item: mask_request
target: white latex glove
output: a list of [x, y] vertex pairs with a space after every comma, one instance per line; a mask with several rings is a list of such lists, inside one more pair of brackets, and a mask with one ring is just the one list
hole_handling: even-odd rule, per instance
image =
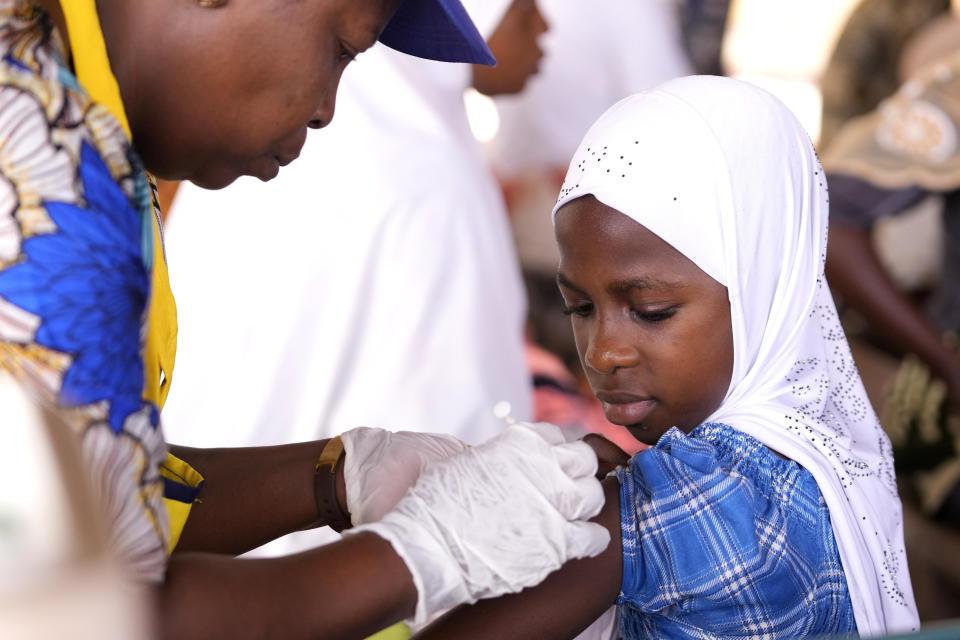
[[376, 521], [393, 508], [406, 492], [416, 481], [428, 463], [448, 457], [464, 450], [468, 446], [451, 436], [401, 431], [397, 432], [374, 428], [361, 427], [343, 433], [341, 437], [346, 454], [344, 460], [344, 470], [347, 504], [353, 526]]
[[570, 559], [599, 555], [609, 543], [609, 533], [601, 525], [584, 521], [599, 513], [605, 499], [600, 483], [594, 478], [598, 461], [592, 449], [584, 442], [564, 443], [560, 430], [552, 425], [518, 423], [478, 447], [470, 447], [456, 455], [430, 464], [396, 507], [379, 521], [347, 531], [346, 536], [368, 530], [388, 540], [410, 570], [419, 595], [413, 624], [420, 624], [435, 613], [463, 603], [515, 592], [538, 583]]

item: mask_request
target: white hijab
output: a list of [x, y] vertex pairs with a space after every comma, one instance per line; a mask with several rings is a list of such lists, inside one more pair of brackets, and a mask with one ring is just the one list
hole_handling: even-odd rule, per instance
[[829, 196], [822, 169], [806, 132], [783, 104], [766, 92], [737, 80], [713, 77], [685, 77], [618, 102], [592, 126], [574, 156], [554, 212], [569, 201], [587, 194], [627, 215], [664, 239], [728, 289], [735, 353], [731, 383], [723, 403], [706, 421], [730, 424], [800, 464], [813, 474], [827, 503], [847, 580], [859, 633], [864, 637], [918, 628], [918, 622], [904, 550], [901, 506], [896, 489], [891, 447], [868, 400], [839, 321], [824, 274]]

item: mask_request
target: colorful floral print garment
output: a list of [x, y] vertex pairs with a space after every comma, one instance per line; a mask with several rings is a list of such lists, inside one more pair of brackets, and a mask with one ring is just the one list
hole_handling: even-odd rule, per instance
[[96, 491], [110, 513], [114, 545], [125, 562], [145, 580], [160, 580], [163, 576], [168, 527], [159, 468], [167, 453], [155, 405], [143, 399], [144, 380], [143, 351], [153, 255], [153, 193], [142, 167], [119, 123], [104, 107], [90, 100], [64, 65], [65, 47], [44, 14], [23, 2], [0, 0], [0, 295], [0, 364], [28, 385], [42, 400], [57, 404], [80, 437], [85, 460]]

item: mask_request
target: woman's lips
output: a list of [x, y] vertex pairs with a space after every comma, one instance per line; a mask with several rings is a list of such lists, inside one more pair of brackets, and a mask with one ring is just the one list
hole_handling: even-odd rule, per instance
[[656, 406], [656, 401], [650, 398], [643, 397], [632, 394], [615, 392], [598, 392], [597, 397], [601, 402], [605, 415], [610, 422], [624, 426], [636, 425], [646, 419]]

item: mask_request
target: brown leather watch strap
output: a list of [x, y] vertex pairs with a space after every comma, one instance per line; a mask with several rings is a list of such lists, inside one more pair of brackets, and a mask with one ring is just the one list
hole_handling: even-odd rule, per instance
[[345, 453], [341, 438], [337, 436], [326, 443], [317, 462], [315, 470], [315, 496], [319, 519], [336, 531], [340, 532], [351, 526], [349, 515], [343, 511], [337, 498], [336, 491], [336, 475], [337, 467], [343, 463]]

